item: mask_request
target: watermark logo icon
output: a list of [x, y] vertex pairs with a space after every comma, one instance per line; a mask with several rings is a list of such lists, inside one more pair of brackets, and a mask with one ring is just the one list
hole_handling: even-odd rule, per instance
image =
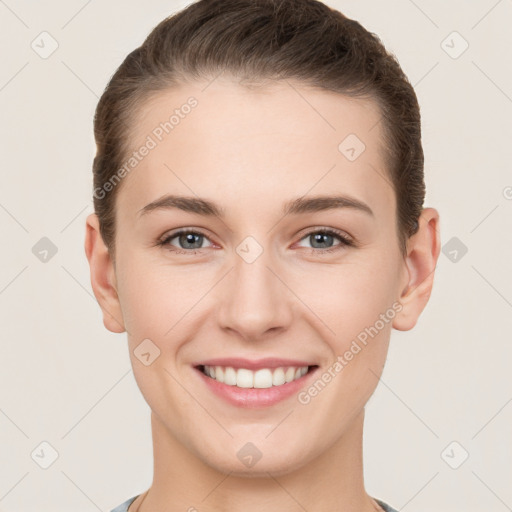
[[443, 254], [451, 261], [454, 263], [458, 263], [464, 256], [468, 251], [467, 247], [458, 237], [453, 237], [443, 246], [442, 250]]
[[42, 469], [46, 469], [52, 465], [57, 459], [59, 455], [56, 449], [47, 441], [43, 441], [31, 452], [31, 457]]
[[353, 134], [350, 134], [339, 144], [338, 149], [349, 161], [353, 162], [365, 151], [366, 147], [362, 140], [356, 135], [352, 133]]
[[441, 43], [441, 48], [453, 59], [457, 59], [469, 48], [469, 44], [465, 38], [457, 31], [452, 31]]
[[237, 457], [246, 467], [251, 468], [262, 458], [262, 452], [252, 443], [248, 441], [237, 453]]
[[135, 356], [146, 366], [151, 365], [160, 355], [160, 350], [156, 344], [149, 339], [144, 339], [133, 351]]
[[42, 31], [31, 43], [31, 47], [35, 53], [36, 53], [43, 59], [47, 59], [58, 49], [59, 45], [53, 36], [46, 31]]
[[47, 237], [42, 237], [32, 248], [32, 253], [43, 263], [47, 263], [57, 253], [58, 249], [56, 245]]
[[263, 252], [262, 246], [258, 243], [254, 237], [248, 236], [237, 246], [236, 251], [239, 256], [247, 263], [253, 263]]
[[447, 465], [453, 469], [457, 469], [468, 459], [469, 455], [467, 451], [460, 443], [456, 441], [452, 441], [441, 453], [441, 457]]

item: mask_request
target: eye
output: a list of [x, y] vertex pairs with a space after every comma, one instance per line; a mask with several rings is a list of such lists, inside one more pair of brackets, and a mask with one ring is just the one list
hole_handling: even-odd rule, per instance
[[[165, 247], [174, 252], [181, 254], [196, 254], [197, 250], [202, 249], [203, 242], [208, 239], [205, 235], [200, 232], [187, 229], [178, 231], [167, 236], [157, 243], [160, 246]], [[178, 245], [171, 242], [176, 239]]]
[[[189, 229], [184, 229], [170, 234], [157, 242], [158, 246], [164, 247], [177, 254], [186, 254], [191, 255], [196, 254], [206, 247], [202, 245], [205, 241], [209, 242], [208, 248], [214, 246], [203, 233]], [[343, 249], [344, 247], [355, 246], [355, 243], [346, 235], [342, 232], [331, 228], [323, 228], [311, 231], [304, 236], [301, 240], [308, 240], [312, 244], [311, 253], [316, 254], [328, 253]], [[339, 240], [337, 244], [332, 245], [335, 239]]]
[[[351, 247], [355, 245], [353, 241], [346, 235], [340, 231], [329, 228], [324, 229], [318, 229], [314, 231], [311, 231], [304, 237], [301, 240], [307, 239], [312, 244], [311, 251], [313, 254], [334, 252], [348, 246]], [[340, 243], [333, 245], [331, 245], [336, 238]]]

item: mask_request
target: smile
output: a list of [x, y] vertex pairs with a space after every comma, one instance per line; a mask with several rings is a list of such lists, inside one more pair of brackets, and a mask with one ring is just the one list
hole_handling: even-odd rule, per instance
[[255, 388], [260, 389], [274, 387], [278, 387], [296, 380], [307, 374], [309, 370], [314, 367], [309, 366], [293, 367], [295, 366], [272, 368], [262, 368], [255, 371], [245, 368], [240, 368], [236, 369], [229, 366], [222, 366], [202, 365], [198, 367], [205, 375], [223, 384], [240, 388]]
[[260, 359], [237, 357], [227, 357], [211, 359], [196, 362], [193, 366], [195, 373], [200, 379], [208, 392], [234, 406], [245, 408], [263, 408], [272, 406], [293, 397], [314, 378], [314, 374], [319, 370], [319, 366], [309, 359], [291, 359], [273, 356]]

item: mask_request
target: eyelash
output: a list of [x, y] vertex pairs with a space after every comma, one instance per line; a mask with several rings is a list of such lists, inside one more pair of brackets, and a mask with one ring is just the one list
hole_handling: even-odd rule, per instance
[[[330, 228], [317, 228], [317, 229], [310, 231], [303, 236], [300, 241], [314, 234], [318, 234], [331, 235], [338, 239], [340, 243], [330, 248], [323, 249], [317, 248], [310, 248], [310, 253], [315, 255], [335, 252], [346, 247], [355, 247], [355, 243], [340, 231]], [[172, 252], [176, 254], [181, 254], [194, 255], [201, 252], [201, 249], [189, 250], [178, 249], [170, 245], [170, 241], [182, 235], [191, 234], [200, 235], [208, 239], [206, 235], [200, 231], [188, 229], [184, 229], [173, 233], [156, 243], [161, 247], [165, 247]]]

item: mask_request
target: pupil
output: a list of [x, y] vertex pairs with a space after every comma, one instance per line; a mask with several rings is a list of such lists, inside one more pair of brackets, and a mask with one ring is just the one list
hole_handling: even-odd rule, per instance
[[[182, 235], [185, 239], [185, 245], [189, 243], [193, 245], [194, 243], [194, 239], [197, 238], [200, 240], [202, 236], [203, 235], [198, 235], [191, 233], [187, 233], [189, 234]], [[199, 245], [196, 247], [192, 247], [195, 248], [200, 248], [200, 242], [199, 240]]]
[[316, 244], [317, 242], [322, 243], [326, 243], [326, 241], [322, 239], [327, 238], [327, 242], [330, 241], [332, 241], [333, 236], [325, 233], [318, 233], [314, 235], [313, 236]]

